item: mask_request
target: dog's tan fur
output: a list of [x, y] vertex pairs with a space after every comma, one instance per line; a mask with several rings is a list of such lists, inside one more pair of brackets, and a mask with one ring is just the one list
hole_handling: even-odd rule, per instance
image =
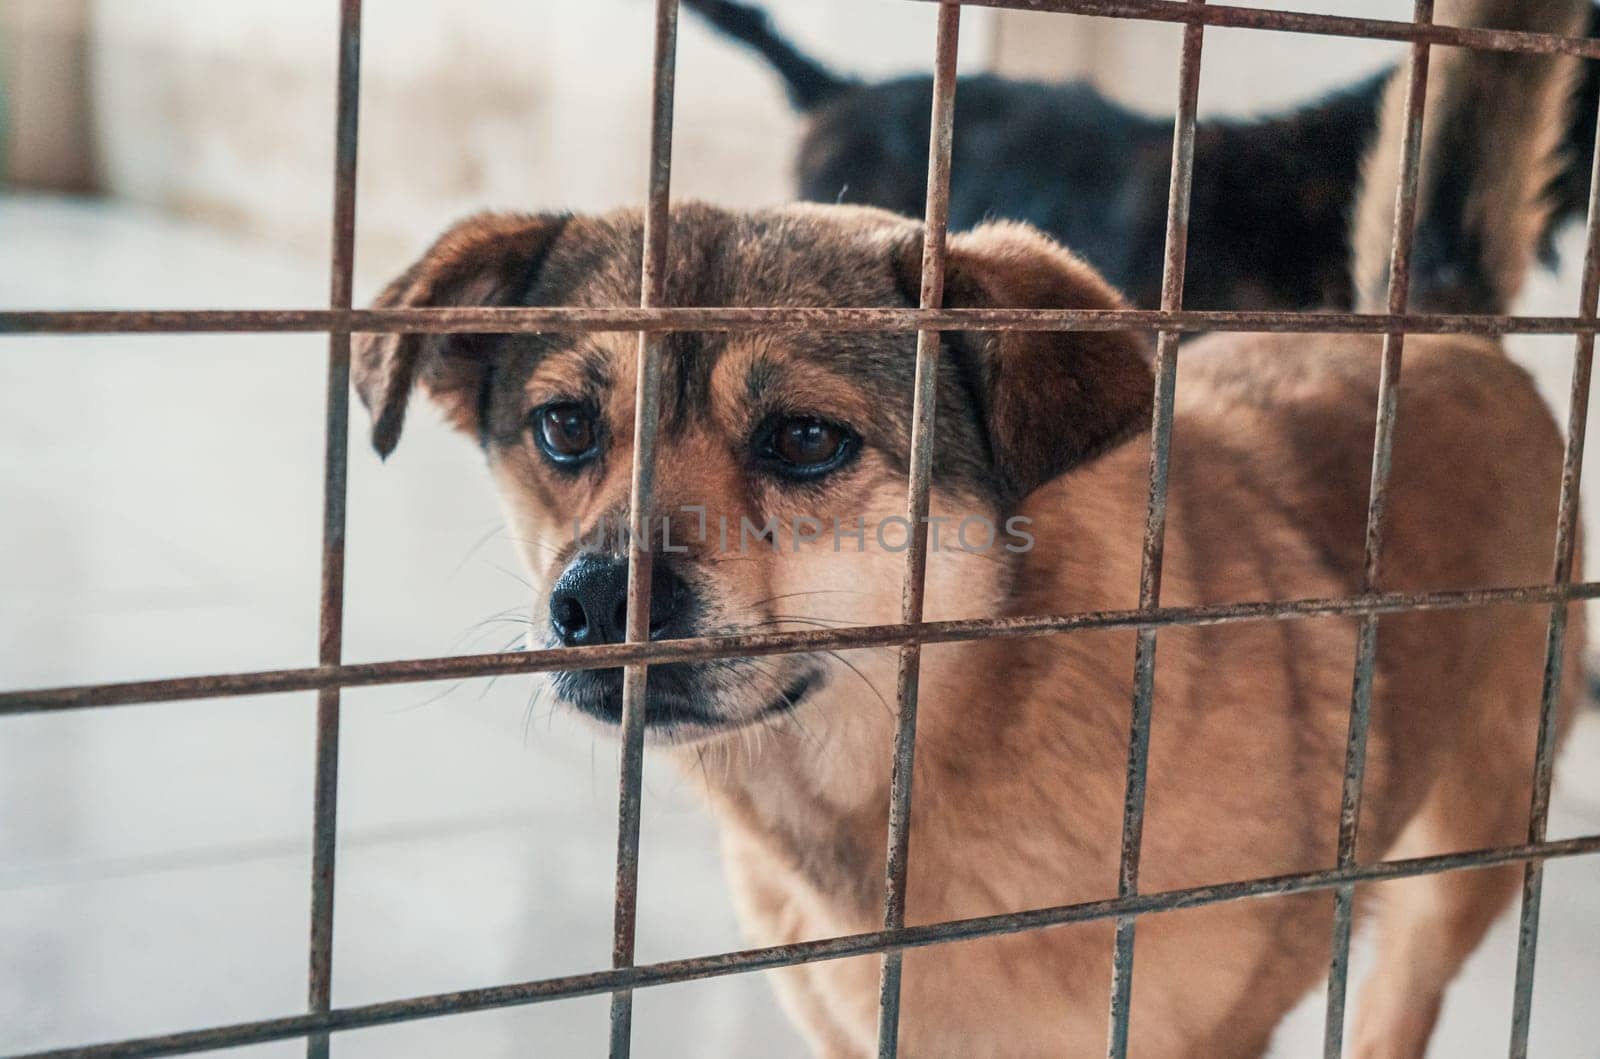
[[[908, 921], [918, 923], [1103, 898], [1114, 894], [1132, 667], [1131, 636], [1105, 633], [931, 648], [924, 654]], [[1378, 343], [1299, 338], [1207, 341], [1186, 349], [1173, 465], [1164, 596], [1172, 604], [1347, 595], [1357, 588]], [[1351, 621], [1329, 620], [1166, 630], [1161, 634], [1142, 884], [1156, 890], [1326, 867], [1333, 858], [1354, 637]], [[1525, 824], [1546, 611], [1538, 607], [1391, 616], [1382, 625], [1362, 833], [1364, 858], [1437, 853], [1519, 841]], [[1548, 573], [1561, 443], [1527, 377], [1488, 343], [1419, 339], [1409, 348], [1386, 553], [1386, 587], [1397, 591], [1536, 583]], [[870, 715], [832, 737], [843, 704], [816, 702], [803, 720], [824, 746], [798, 728], [775, 731], [758, 758], [728, 748], [708, 767], [751, 940], [769, 943], [876, 929], [891, 725]], [[1280, 1017], [1326, 971], [1331, 903], [1323, 894], [1155, 916], [1139, 927], [1135, 1051], [1150, 1056], [1258, 1055]], [[909, 953], [901, 1030], [909, 1055], [1098, 1054], [1103, 1045], [1111, 933], [1103, 923]], [[1389, 883], [1378, 908], [1384, 953], [1357, 1030], [1359, 1055], [1419, 1055], [1444, 984], [1516, 887], [1515, 868]], [[1004, 614], [1131, 607], [1138, 574], [1147, 448], [1135, 441], [1030, 496], [1038, 539], [1064, 542], [1027, 563]], [[875, 959], [784, 970], [790, 1005], [823, 1054], [867, 1054], [874, 1029]], [[955, 589], [939, 581], [934, 598], [949, 608]], [[1569, 642], [1569, 672], [1576, 672], [1579, 636]], [[841, 798], [839, 775], [858, 777]], [[1285, 420], [1284, 408], [1317, 411]]]
[[[824, 514], [863, 519], [869, 546], [737, 549], [702, 538], [666, 561], [693, 571], [703, 603], [698, 634], [896, 621], [903, 555], [874, 541], [873, 528], [903, 514], [910, 336], [741, 335], [684, 341], [668, 351], [655, 504], [663, 516], [700, 504], [711, 523]], [[1133, 634], [1104, 632], [929, 646], [923, 651], [907, 921], [916, 924], [1105, 898], [1115, 894], [1133, 669]], [[929, 556], [927, 617], [934, 619], [1122, 609], [1136, 604], [1149, 442], [1127, 436], [1147, 420], [1150, 382], [1138, 339], [1123, 334], [958, 335], [942, 359], [933, 513], [1030, 519], [1031, 552], [936, 547]], [[1211, 336], [1184, 347], [1177, 393], [1162, 602], [1172, 605], [1345, 596], [1359, 591], [1381, 340], [1373, 336]], [[722, 828], [729, 876], [750, 941], [770, 945], [880, 927], [896, 658], [894, 651], [735, 660], [699, 673], [709, 724], [652, 711], [650, 740], [701, 780]], [[1151, 891], [1325, 868], [1334, 860], [1356, 623], [1333, 618], [1163, 629], [1159, 645], [1141, 886]], [[1381, 620], [1359, 856], [1365, 861], [1519, 842], [1526, 823], [1548, 608], [1533, 605], [1396, 614]], [[484, 446], [532, 575], [548, 586], [578, 549], [569, 532], [626, 513], [636, 357], [632, 336], [596, 334], [563, 339], [380, 338], [362, 342], [355, 369], [381, 451], [392, 449], [413, 381]], [[1383, 561], [1384, 590], [1437, 591], [1538, 583], [1548, 577], [1563, 443], [1529, 378], [1488, 339], [1412, 336], [1406, 347]], [[1140, 1057], [1260, 1055], [1282, 1015], [1324, 975], [1329, 955], [1331, 896], [1321, 892], [1145, 916], [1138, 933], [1131, 1048]], [[909, 951], [903, 989], [901, 1050], [911, 1056], [1101, 1055], [1105, 1039], [1112, 927], [1098, 922]], [[915, 281], [919, 226], [877, 211], [800, 207], [742, 215], [691, 205], [674, 211], [670, 295], [680, 304], [894, 304]], [[503, 304], [554, 296], [577, 306], [636, 302], [641, 221], [627, 212], [599, 218], [489, 217], [462, 224], [385, 294], [385, 304]], [[1359, 892], [1379, 934], [1379, 965], [1361, 998], [1353, 1041], [1360, 1056], [1421, 1056], [1447, 982], [1516, 889], [1515, 867], [1394, 881]], [[991, 225], [952, 239], [947, 287], [952, 305], [1117, 306], [1120, 300], [1077, 260], [1020, 225]], [[776, 971], [785, 1005], [821, 1056], [869, 1055], [875, 1038], [878, 958], [855, 958]], [[858, 460], [801, 490], [752, 472], [745, 439], [770, 408], [801, 409], [856, 428], [864, 442]], [[526, 436], [528, 410], [593, 390], [605, 454], [581, 474], [554, 474]], [[1512, 62], [1538, 97], [1565, 76], [1563, 60]], [[1531, 242], [1526, 195], [1504, 220], [1510, 262]], [[1498, 149], [1538, 156], [1522, 171], [1542, 172], [1542, 122]], [[1565, 672], [1578, 674], [1584, 622], [1572, 609]], [[773, 713], [774, 694], [804, 676], [808, 691]], [[1521, 277], [1516, 265], [1490, 267], [1503, 294]], [[1559, 700], [1564, 719], [1578, 694], [1569, 678]], [[1573, 5], [1537, 0], [1551, 19]]]

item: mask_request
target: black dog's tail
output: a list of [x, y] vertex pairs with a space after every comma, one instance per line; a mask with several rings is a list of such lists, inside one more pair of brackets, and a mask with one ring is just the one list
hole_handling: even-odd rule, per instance
[[[1579, 84], [1571, 111], [1563, 161], [1564, 169], [1553, 190], [1555, 207], [1539, 251], [1541, 260], [1548, 268], [1559, 264], [1555, 244], [1556, 232], [1562, 224], [1575, 218], [1581, 220], [1586, 216], [1589, 196], [1590, 174], [1596, 139], [1596, 113], [1600, 106], [1600, 62], [1584, 61], [1580, 63]], [[1600, 39], [1600, 6], [1590, 6], [1585, 36]]]
[[[1522, 285], [1554, 205], [1552, 191], [1563, 167], [1560, 155], [1578, 69], [1572, 57], [1434, 47], [1431, 54], [1422, 145], [1409, 308], [1425, 312], [1504, 313]], [[1382, 101], [1377, 134], [1367, 159], [1356, 204], [1352, 241], [1356, 301], [1359, 311], [1380, 311], [1385, 307], [1393, 213], [1400, 166], [1408, 77], [1403, 69], [1395, 77]], [[1587, 0], [1446, 0], [1438, 5], [1441, 24], [1569, 35], [1583, 32], [1589, 7]]]
[[856, 83], [837, 75], [817, 61], [801, 52], [775, 31], [766, 12], [754, 5], [727, 0], [682, 0], [683, 6], [693, 10], [720, 32], [740, 42], [764, 58], [783, 78], [792, 104], [798, 109], [808, 112]]

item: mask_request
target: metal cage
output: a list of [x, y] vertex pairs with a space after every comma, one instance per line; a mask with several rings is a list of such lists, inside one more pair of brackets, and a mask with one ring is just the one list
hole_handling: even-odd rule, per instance
[[[0, 693], [0, 716], [315, 689], [318, 697], [307, 1013], [47, 1052], [22, 1058], [160, 1056], [303, 1037], [310, 1056], [326, 1056], [330, 1032], [594, 994], [611, 994], [611, 1056], [629, 1055], [633, 989], [865, 954], [882, 954], [878, 1054], [896, 1056], [901, 964], [904, 949], [1109, 918], [1116, 924], [1107, 1054], [1126, 1055], [1136, 922], [1142, 914], [1280, 894], [1333, 890], [1335, 915], [1324, 1034], [1325, 1056], [1341, 1055], [1354, 886], [1362, 883], [1514, 863], [1525, 866], [1509, 1055], [1527, 1055], [1544, 861], [1600, 852], [1600, 834], [1547, 842], [1557, 700], [1569, 604], [1600, 597], [1600, 582], [1573, 581], [1579, 483], [1600, 292], [1600, 180], [1592, 179], [1581, 298], [1576, 316], [1553, 317], [1414, 315], [1405, 312], [1430, 45], [1600, 58], [1600, 41], [1433, 25], [1431, 0], [1415, 0], [1411, 21], [1366, 19], [1208, 4], [1203, 0], [968, 0], [976, 5], [1183, 24], [1160, 310], [941, 309], [960, 3], [939, 3], [920, 309], [673, 308], [662, 305], [670, 180], [678, 0], [656, 0], [652, 123], [641, 306], [637, 309], [481, 308], [355, 310], [352, 301], [362, 0], [341, 0], [331, 290], [327, 309], [226, 311], [0, 311], [0, 333], [328, 333], [320, 637], [316, 667]], [[514, 332], [637, 331], [639, 367], [626, 644], [352, 664], [341, 660], [351, 335], [374, 332]], [[612, 969], [341, 1008], [331, 1007], [340, 699], [344, 687], [625, 666]], [[678, 331], [795, 331], [917, 331], [916, 377], [907, 508], [910, 526], [899, 624], [648, 642], [650, 555], [642, 522], [652, 491], [662, 333]], [[645, 681], [651, 663], [891, 646], [901, 652], [882, 931], [640, 965], [634, 959]], [[1157, 334], [1150, 474], [1138, 608], [997, 620], [922, 621], [934, 392], [940, 331], [955, 330], [1140, 330]], [[1138, 631], [1118, 891], [1114, 899], [907, 927], [904, 922], [920, 646], [993, 637], [1063, 635], [1096, 628]], [[1197, 100], [1205, 29], [1211, 26], [1410, 42], [1408, 104], [1386, 313], [1188, 312], [1182, 308]], [[1212, 330], [1373, 333], [1384, 335], [1361, 594], [1347, 598], [1162, 607], [1160, 595], [1169, 452], [1180, 336]], [[1359, 618], [1336, 865], [1325, 870], [1155, 893], [1140, 891], [1139, 866], [1157, 638], [1162, 627], [1336, 616]], [[1407, 333], [1571, 334], [1576, 346], [1551, 582], [1411, 595], [1378, 591], [1385, 504], [1404, 340]], [[1379, 617], [1395, 611], [1542, 604], [1551, 612], [1527, 839], [1524, 844], [1406, 860], [1357, 862], [1355, 852]]]

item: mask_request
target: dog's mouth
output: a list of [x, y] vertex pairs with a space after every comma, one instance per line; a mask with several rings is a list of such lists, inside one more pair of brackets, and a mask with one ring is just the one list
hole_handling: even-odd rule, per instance
[[[822, 683], [822, 675], [812, 670], [790, 678], [781, 685], [769, 685], [761, 690], [769, 696], [757, 710], [719, 709], [717, 703], [727, 701], [736, 692], [699, 690], [704, 682], [697, 678], [692, 665], [675, 663], [651, 667], [646, 692], [646, 729], [655, 735], [676, 741], [730, 732], [789, 714]], [[592, 718], [610, 726], [620, 726], [622, 719], [622, 669], [610, 669], [561, 673], [556, 679], [556, 688], [562, 700]]]

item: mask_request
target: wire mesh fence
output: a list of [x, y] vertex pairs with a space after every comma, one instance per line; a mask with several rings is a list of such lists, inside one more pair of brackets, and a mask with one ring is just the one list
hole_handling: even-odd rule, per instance
[[[675, 308], [665, 304], [678, 0], [656, 0], [649, 176], [640, 304], [637, 309], [533, 308], [356, 309], [352, 308], [362, 0], [340, 0], [331, 290], [327, 309], [223, 311], [0, 311], [0, 333], [325, 332], [329, 336], [319, 657], [316, 667], [0, 692], [0, 716], [315, 689], [318, 698], [307, 1011], [303, 1014], [59, 1050], [33, 1056], [151, 1057], [304, 1037], [310, 1056], [325, 1056], [333, 1031], [589, 995], [611, 993], [611, 1055], [629, 1055], [634, 989], [869, 954], [881, 954], [878, 1053], [897, 1055], [902, 953], [908, 949], [1097, 920], [1116, 922], [1107, 1053], [1127, 1054], [1136, 924], [1140, 915], [1275, 895], [1333, 891], [1335, 916], [1324, 1035], [1326, 1056], [1341, 1055], [1354, 886], [1358, 884], [1508, 864], [1524, 865], [1510, 1053], [1527, 1054], [1544, 861], [1600, 852], [1600, 835], [1547, 841], [1557, 701], [1569, 604], [1600, 597], [1600, 583], [1573, 581], [1579, 484], [1600, 284], [1600, 178], [1592, 183], [1580, 306], [1570, 318], [1407, 314], [1407, 290], [1429, 55], [1435, 45], [1600, 59], [1600, 41], [1432, 24], [1432, 0], [1416, 0], [1410, 21], [1368, 19], [1208, 4], [1203, 0], [971, 0], [975, 5], [1183, 24], [1160, 310], [943, 309], [942, 299], [961, 4], [938, 1], [920, 303], [918, 308]], [[352, 333], [509, 333], [637, 330], [639, 364], [631, 491], [627, 643], [349, 665], [342, 660], [349, 380]], [[345, 687], [625, 666], [612, 969], [344, 1008], [331, 1005], [340, 693]], [[651, 558], [643, 520], [652, 500], [663, 333], [678, 331], [800, 331], [915, 331], [918, 335], [906, 512], [912, 531], [906, 548], [900, 620], [897, 624], [650, 641]], [[634, 959], [646, 681], [653, 663], [891, 646], [900, 652], [882, 931], [640, 965]], [[952, 621], [923, 621], [929, 497], [940, 334], [945, 330], [1133, 330], [1156, 334], [1156, 383], [1138, 607], [1130, 610]], [[921, 646], [989, 638], [1055, 636], [1110, 628], [1137, 632], [1118, 888], [1113, 899], [912, 926], [905, 922]], [[1185, 312], [1183, 295], [1196, 115], [1205, 30], [1212, 26], [1402, 41], [1410, 44], [1405, 142], [1397, 200], [1386, 313]], [[1351, 597], [1162, 607], [1160, 588], [1179, 338], [1198, 331], [1361, 333], [1384, 336], [1360, 594]], [[1160, 892], [1140, 890], [1139, 868], [1157, 647], [1163, 628], [1330, 617], [1358, 619], [1342, 798], [1336, 864], [1325, 870]], [[1405, 335], [1421, 333], [1572, 334], [1576, 345], [1552, 577], [1548, 583], [1409, 594], [1379, 592], [1385, 506]], [[1356, 845], [1377, 639], [1383, 614], [1532, 604], [1549, 606], [1547, 649], [1527, 842], [1517, 845], [1395, 861], [1357, 862]]]

